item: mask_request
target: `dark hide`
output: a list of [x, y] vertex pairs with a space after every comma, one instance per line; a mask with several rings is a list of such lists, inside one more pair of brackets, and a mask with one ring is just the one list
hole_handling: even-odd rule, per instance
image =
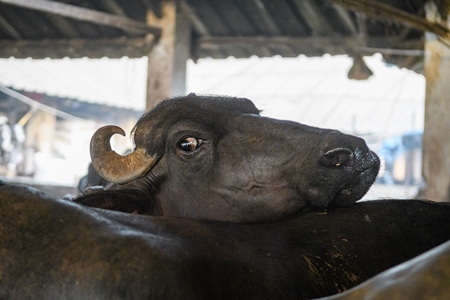
[[87, 188], [94, 187], [106, 187], [110, 185], [111, 184], [104, 179], [103, 179], [94, 168], [91, 162], [88, 167], [88, 173], [79, 180], [78, 186], [78, 190], [81, 192], [85, 191]]
[[[153, 215], [160, 215], [235, 222], [255, 222], [279, 220], [294, 215], [306, 207], [314, 207], [321, 210], [331, 206], [345, 206], [353, 204], [365, 194], [375, 179], [379, 168], [379, 160], [362, 139], [333, 130], [316, 128], [289, 121], [282, 121], [260, 116], [258, 110], [250, 100], [237, 98], [191, 96], [165, 100], [142, 117], [136, 125], [134, 139], [137, 149], [146, 153], [157, 161], [146, 175], [126, 183], [117, 184], [103, 192], [93, 193], [79, 198], [74, 201], [88, 206]], [[117, 173], [125, 168], [120, 163], [107, 161], [102, 166], [117, 166]], [[197, 145], [190, 150], [182, 150], [189, 144], [185, 141], [196, 141]]]
[[449, 299], [450, 295], [450, 241], [435, 248], [434, 248], [415, 258], [390, 269], [360, 285], [344, 293], [326, 299], [329, 300], [358, 300], [381, 299], [425, 299], [430, 300], [434, 299], [438, 300], [445, 299]]
[[0, 189], [0, 299], [259, 299], [301, 299], [327, 296], [353, 287], [383, 271], [426, 251], [450, 239], [450, 204], [411, 200], [391, 200], [362, 202], [346, 208], [332, 207], [325, 213], [311, 212], [274, 223], [245, 224], [129, 214], [87, 207], [67, 201], [59, 200], [26, 188], [3, 185]]

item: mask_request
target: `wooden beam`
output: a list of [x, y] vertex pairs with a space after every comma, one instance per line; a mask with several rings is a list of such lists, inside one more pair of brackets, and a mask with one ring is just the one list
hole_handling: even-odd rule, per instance
[[157, 40], [161, 33], [160, 28], [149, 26], [143, 22], [141, 22], [128, 18], [110, 14], [86, 8], [54, 1], [44, 0], [0, 0], [0, 3], [8, 4], [29, 9], [36, 10], [48, 13], [54, 14], [79, 20], [116, 28], [129, 32], [153, 34]]
[[396, 8], [390, 5], [376, 1], [370, 0], [330, 0], [335, 4], [340, 5], [348, 9], [363, 13], [374, 18], [389, 21], [396, 21], [425, 32], [431, 32], [439, 36], [445, 37], [450, 33], [449, 29], [437, 23], [428, 21], [426, 19]]
[[[438, 201], [450, 201], [450, 141], [449, 137], [450, 127], [450, 101], [448, 96], [450, 92], [449, 77], [450, 79], [450, 48], [439, 42], [435, 35], [426, 33], [425, 51], [426, 49], [425, 64], [426, 90], [425, 101], [425, 112], [423, 142], [423, 164], [422, 171], [426, 184], [423, 196], [427, 199]], [[437, 16], [437, 8], [432, 4], [427, 4], [426, 9], [427, 18], [434, 20]], [[449, 11], [447, 11], [449, 23], [450, 23], [450, 7], [448, 7]]]
[[422, 50], [423, 46], [423, 42], [419, 40], [415, 42], [406, 41], [399, 41], [396, 36], [386, 37], [376, 37], [370, 36], [366, 37], [365, 44], [355, 36], [349, 37], [336, 36], [330, 37], [304, 37], [300, 38], [285, 36], [277, 36], [273, 37], [205, 37], [195, 40], [193, 46], [194, 52], [208, 50], [213, 50], [224, 46], [231, 47], [264, 47], [268, 45], [284, 45], [293, 46], [298, 50], [299, 54], [306, 53], [318, 53], [314, 55], [323, 55], [324, 53], [337, 54], [346, 54], [354, 52], [356, 48], [360, 47], [385, 49], [389, 48], [398, 49]]
[[0, 41], [0, 58], [7, 58], [12, 56], [18, 58], [23, 58], [32, 57], [36, 59], [45, 58], [62, 58], [66, 57], [75, 58], [85, 57], [96, 58], [106, 57], [113, 58], [119, 58], [125, 56], [132, 58], [139, 58], [148, 55], [154, 45], [154, 42], [151, 36], [146, 38], [131, 38], [125, 39], [121, 38], [111, 39], [77, 39], [47, 40], [30, 40], [10, 41], [4, 40]]
[[[353, 45], [360, 44], [360, 42], [356, 37], [352, 36], [310, 37], [275, 36], [269, 37], [262, 36], [248, 37], [222, 36], [224, 37], [202, 37], [197, 39], [196, 43], [200, 45], [223, 45], [227, 44], [232, 45], [244, 44], [248, 43], [257, 45], [260, 44], [262, 45], [268, 43], [282, 43], [286, 44], [297, 43], [330, 44], [341, 45]], [[382, 36], [376, 37], [377, 36], [368, 37], [368, 42], [376, 44], [389, 44], [398, 42], [398, 38], [395, 36]]]
[[[247, 48], [252, 47], [259, 49], [257, 53], [263, 56], [270, 56], [270, 51], [266, 50], [268, 45], [279, 45], [284, 44], [299, 49], [297, 55], [309, 50], [317, 53], [312, 55], [321, 55], [325, 53], [336, 54], [345, 54], [352, 50], [357, 50], [370, 54], [379, 52], [383, 54], [417, 56], [423, 55], [423, 42], [419, 40], [412, 42], [398, 42], [396, 37], [387, 38], [381, 37], [368, 37], [368, 44], [366, 48], [356, 37], [326, 37], [320, 38], [316, 37], [298, 38], [279, 36], [280, 37], [238, 38], [234, 37], [212, 38], [202, 38], [194, 42], [193, 48], [196, 53], [204, 51], [208, 51], [225, 46], [232, 48], [236, 46]], [[87, 39], [31, 40], [9, 41], [0, 41], [0, 58], [7, 58], [13, 56], [17, 58], [33, 57], [38, 58], [61, 58], [65, 57], [76, 58], [85, 56], [95, 58], [106, 56], [112, 58], [127, 56], [133, 58], [147, 56], [154, 45], [154, 40], [150, 38], [135, 38], [97, 39], [93, 40]]]

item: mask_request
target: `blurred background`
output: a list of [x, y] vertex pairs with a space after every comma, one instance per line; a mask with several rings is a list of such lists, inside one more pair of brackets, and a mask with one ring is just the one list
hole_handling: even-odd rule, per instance
[[[284, 58], [280, 57], [239, 59], [232, 57], [225, 59], [200, 59], [196, 62], [189, 60], [187, 66], [186, 93], [225, 95], [250, 98], [265, 116], [296, 121], [308, 125], [335, 129], [363, 137], [382, 159], [382, 167], [377, 183], [391, 187], [377, 187], [374, 196], [408, 197], [416, 193], [421, 183], [421, 138], [423, 127], [425, 88], [424, 76], [413, 71], [385, 63], [379, 54], [363, 58], [373, 74], [369, 79], [362, 81], [348, 79], [347, 74], [352, 65], [353, 59], [345, 55], [335, 56]], [[17, 181], [75, 186], [86, 173], [90, 159], [88, 150], [90, 138], [95, 130], [102, 125], [115, 124], [123, 127], [129, 133], [137, 120], [145, 110], [147, 58], [34, 60], [33, 59], [0, 59], [0, 82], [8, 91], [0, 91], [1, 141], [0, 175]], [[113, 148], [122, 153], [133, 146], [129, 138], [114, 136]]]
[[[0, 179], [33, 185], [59, 194], [78, 194], [80, 179], [87, 174], [89, 163], [89, 139], [98, 127], [108, 124], [119, 125], [129, 134], [138, 118], [146, 111], [165, 98], [189, 93], [245, 97], [251, 99], [265, 116], [291, 120], [313, 126], [331, 128], [363, 137], [381, 159], [382, 165], [376, 183], [365, 198], [401, 198], [414, 197], [425, 187], [427, 198], [442, 201], [450, 199], [450, 159], [446, 159], [450, 144], [445, 135], [450, 126], [447, 116], [450, 110], [448, 78], [450, 74], [450, 45], [448, 19], [450, 8], [447, 1], [401, 0], [243, 0], [109, 0], [36, 0], [32, 1], [0, 0]], [[116, 136], [111, 141], [114, 150], [123, 153], [134, 147], [129, 137]]]

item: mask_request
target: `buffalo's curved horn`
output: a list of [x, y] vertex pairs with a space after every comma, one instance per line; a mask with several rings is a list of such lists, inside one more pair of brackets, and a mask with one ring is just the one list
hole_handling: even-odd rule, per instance
[[101, 177], [110, 182], [115, 183], [125, 183], [145, 175], [153, 166], [157, 160], [155, 157], [150, 156], [145, 153], [145, 149], [137, 148], [131, 153], [125, 156], [121, 156], [111, 149], [110, 140], [113, 134], [118, 134], [125, 136], [124, 130], [119, 127], [110, 125], [99, 128], [94, 134], [91, 139], [90, 146], [90, 152], [92, 163], [94, 167]]

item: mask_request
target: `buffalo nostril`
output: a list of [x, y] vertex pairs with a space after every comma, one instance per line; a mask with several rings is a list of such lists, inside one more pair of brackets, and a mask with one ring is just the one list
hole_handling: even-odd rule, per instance
[[337, 167], [346, 166], [352, 163], [354, 156], [353, 152], [351, 150], [344, 148], [338, 148], [327, 151], [326, 153], [322, 154], [324, 155], [320, 158], [320, 163], [325, 166], [330, 167]]

